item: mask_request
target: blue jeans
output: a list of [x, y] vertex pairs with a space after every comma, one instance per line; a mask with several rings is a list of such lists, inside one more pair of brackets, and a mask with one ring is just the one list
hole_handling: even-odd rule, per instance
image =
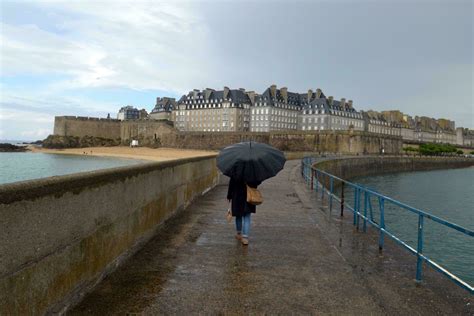
[[[243, 216], [236, 216], [235, 220], [236, 222], [236, 228], [238, 233], [240, 233], [241, 232], [243, 237], [249, 237], [251, 218], [251, 213], [248, 213]], [[242, 221], [243, 223], [243, 228], [242, 225]]]

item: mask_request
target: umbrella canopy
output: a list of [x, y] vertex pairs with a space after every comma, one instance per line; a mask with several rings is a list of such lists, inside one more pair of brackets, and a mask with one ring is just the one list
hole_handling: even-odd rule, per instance
[[286, 159], [281, 151], [267, 144], [255, 142], [241, 142], [224, 148], [219, 154], [217, 158], [217, 165], [224, 175], [247, 182], [260, 182], [276, 175], [279, 171], [283, 169]]

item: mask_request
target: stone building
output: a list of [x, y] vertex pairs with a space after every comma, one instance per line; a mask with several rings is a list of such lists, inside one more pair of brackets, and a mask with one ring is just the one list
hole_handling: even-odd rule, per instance
[[415, 119], [415, 127], [414, 132], [415, 136], [415, 140], [420, 142], [443, 143], [457, 144], [457, 136], [454, 122], [449, 120], [443, 119], [436, 120], [436, 119], [423, 116], [420, 117], [416, 116]]
[[364, 121], [361, 114], [354, 109], [352, 100], [346, 101], [344, 97], [340, 101], [334, 100], [332, 96], [326, 97], [321, 89], [317, 89], [314, 94], [312, 90], [308, 90], [308, 94], [300, 94], [302, 108], [299, 120], [299, 130], [347, 130], [351, 129], [356, 130], [364, 130]]
[[161, 97], [157, 97], [156, 100], [156, 104], [152, 111], [150, 113], [150, 118], [156, 120], [165, 120], [174, 121], [174, 118], [172, 116], [173, 111], [175, 108], [177, 104], [175, 98], [165, 97], [159, 98]]
[[454, 122], [446, 119], [434, 119], [426, 117], [412, 117], [398, 110], [382, 111], [356, 111], [353, 106], [353, 101], [343, 98], [338, 101], [331, 96], [327, 97], [320, 89], [310, 90], [306, 93], [289, 92], [287, 88], [283, 87], [278, 89], [276, 85], [272, 85], [261, 94], [243, 89], [230, 89], [226, 87], [219, 91], [212, 89], [194, 90], [185, 95], [176, 103], [170, 98], [158, 98], [157, 103], [150, 116], [156, 119], [168, 119], [175, 122], [176, 128], [181, 131], [202, 131], [206, 132], [231, 131], [242, 131], [261, 132], [284, 131], [353, 130], [400, 137], [406, 141], [445, 143], [455, 144], [464, 140], [464, 132], [456, 132]]
[[117, 116], [117, 119], [122, 120], [130, 120], [139, 119], [140, 115], [140, 111], [136, 108], [130, 105], [129, 105], [121, 108], [120, 109]]
[[275, 84], [268, 88], [260, 95], [251, 96], [253, 100], [250, 118], [250, 131], [255, 132], [267, 132], [281, 130], [297, 130], [298, 126], [298, 117], [301, 107], [299, 94], [292, 92], [288, 92], [287, 88], [283, 87], [278, 90]]
[[135, 107], [128, 105], [129, 106], [125, 106], [120, 109], [117, 115], [117, 119], [120, 120], [129, 120], [146, 119], [148, 118], [148, 114], [146, 110], [144, 109], [139, 110]]
[[398, 110], [391, 110], [387, 111], [382, 111], [381, 114], [383, 118], [386, 122], [390, 122], [400, 127], [400, 131], [399, 135], [405, 140], [412, 141], [415, 139], [415, 132], [414, 134], [415, 126], [415, 122], [413, 118], [409, 115], [405, 114]]
[[364, 127], [366, 131], [373, 133], [396, 136], [401, 136], [401, 124], [396, 122], [390, 121], [381, 113], [376, 111], [368, 110], [370, 111], [363, 111], [362, 114], [364, 118], [365, 122]]
[[474, 149], [474, 130], [460, 127], [456, 129], [456, 144], [463, 146], [469, 147], [473, 147]]
[[176, 128], [181, 131], [203, 131], [207, 132], [230, 131], [249, 131], [250, 125], [250, 110], [251, 102], [249, 96], [244, 89], [230, 89], [224, 86], [224, 89], [219, 91], [208, 88], [202, 91], [196, 89], [183, 96], [178, 102], [176, 113], [175, 124]]

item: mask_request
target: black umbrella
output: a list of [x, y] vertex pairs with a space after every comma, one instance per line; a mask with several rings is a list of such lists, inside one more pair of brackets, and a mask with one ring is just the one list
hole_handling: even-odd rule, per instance
[[217, 158], [217, 165], [224, 175], [250, 183], [255, 182], [260, 182], [276, 175], [279, 171], [283, 169], [286, 159], [281, 151], [267, 144], [255, 142], [241, 142], [224, 148], [219, 154]]

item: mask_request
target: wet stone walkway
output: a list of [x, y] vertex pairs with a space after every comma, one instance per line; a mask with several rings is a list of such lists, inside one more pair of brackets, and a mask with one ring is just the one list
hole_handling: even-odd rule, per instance
[[260, 187], [265, 200], [252, 218], [250, 243], [248, 247], [242, 246], [234, 237], [234, 226], [225, 220], [227, 186], [224, 182], [199, 199], [183, 212], [165, 224], [156, 237], [119, 269], [100, 283], [70, 314], [106, 315], [125, 314], [151, 315], [162, 314], [267, 314], [394, 315], [473, 314], [474, 299], [434, 271], [426, 270], [424, 283], [418, 286], [413, 282], [415, 258], [388, 241], [383, 254], [378, 253], [376, 232], [370, 230], [365, 234], [354, 230], [349, 213], [343, 220], [328, 211], [324, 203], [306, 188], [299, 174], [299, 161], [290, 161], [278, 176], [267, 181]]

